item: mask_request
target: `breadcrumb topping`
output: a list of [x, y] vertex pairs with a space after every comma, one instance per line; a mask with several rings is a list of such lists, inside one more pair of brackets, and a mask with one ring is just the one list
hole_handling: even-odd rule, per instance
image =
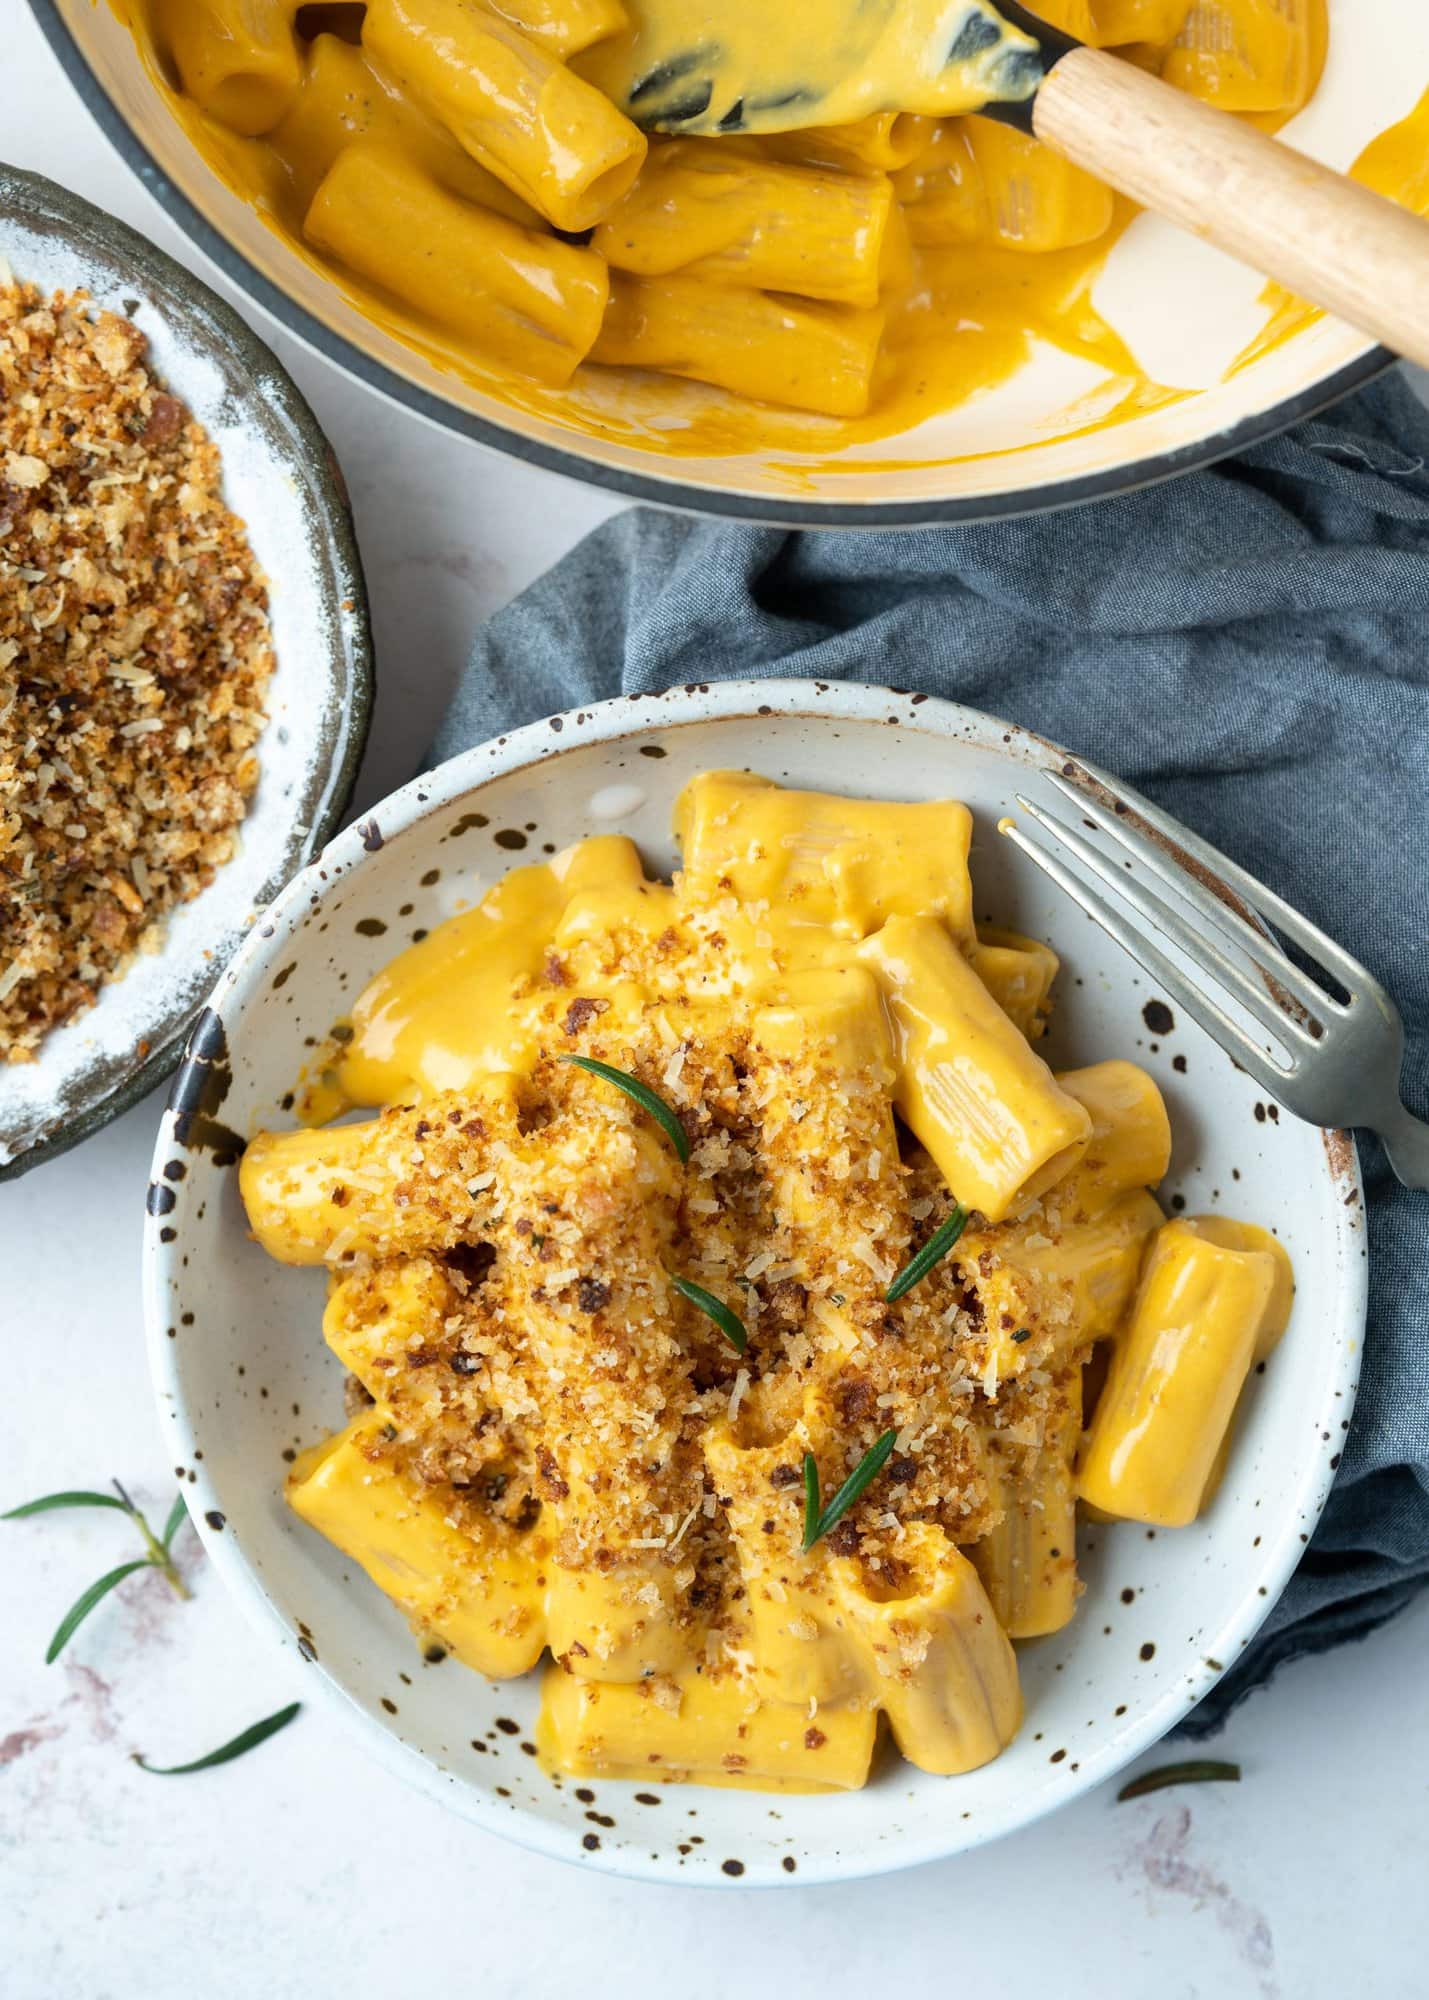
[[259, 771], [254, 747], [265, 723], [264, 691], [273, 663], [266, 588], [240, 520], [224, 505], [219, 451], [145, 364], [146, 336], [121, 316], [92, 309], [82, 291], [46, 299], [31, 285], [0, 285], [0, 1060], [32, 1062], [46, 1033], [86, 1007], [135, 951], [157, 950], [166, 913], [203, 890], [230, 855]]
[[[556, 1563], [640, 1577], [667, 1568], [676, 1617], [690, 1629], [707, 1674], [747, 1672], [751, 1542], [762, 1552], [758, 1591], [788, 1609], [786, 1630], [817, 1636], [829, 1557], [856, 1558], [871, 1588], [894, 1597], [918, 1579], [900, 1553], [913, 1523], [937, 1524], [956, 1546], [974, 1545], [1003, 1519], [986, 1460], [992, 1431], [1002, 1454], [1034, 1455], [1061, 1417], [1071, 1370], [1065, 1300], [1027, 1297], [1028, 1324], [1004, 1335], [999, 1244], [1025, 1225], [979, 1226], [975, 1258], [947, 1261], [890, 1307], [887, 1281], [952, 1206], [926, 1153], [896, 1128], [883, 1082], [847, 1073], [818, 1045], [797, 1058], [771, 1056], [751, 1031], [753, 1009], [726, 993], [714, 1007], [664, 997], [583, 1018], [579, 1049], [639, 1078], [675, 1108], [692, 1143], [684, 1170], [664, 1135], [625, 1095], [559, 1059], [581, 972], [654, 971], [633, 936], [615, 956], [608, 935], [545, 998], [534, 988], [525, 1001], [549, 1015], [531, 1073], [388, 1109], [373, 1121], [327, 1195], [341, 1215], [328, 1255], [334, 1283], [326, 1333], [393, 1421], [372, 1448], [442, 1497], [451, 1523], [473, 1530], [482, 1517], [551, 1532]], [[814, 1452], [827, 1496], [890, 1427], [898, 1437], [886, 1470], [813, 1555], [803, 1554], [802, 1454]], [[743, 1355], [669, 1284], [672, 1271], [695, 1279], [735, 1310], [749, 1334]]]

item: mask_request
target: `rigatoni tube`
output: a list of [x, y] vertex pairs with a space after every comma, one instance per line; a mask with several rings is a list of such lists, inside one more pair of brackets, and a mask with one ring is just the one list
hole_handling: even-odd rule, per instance
[[968, 121], [967, 134], [981, 179], [992, 239], [1004, 248], [1035, 254], [1081, 246], [1101, 239], [1111, 227], [1115, 216], [1114, 196], [1104, 183], [1034, 139], [992, 118], [974, 117]]
[[649, 155], [637, 181], [598, 228], [592, 245], [613, 267], [649, 278], [681, 270], [725, 277], [744, 285], [855, 306], [872, 306], [878, 303], [881, 261], [892, 196], [886, 175], [843, 173], [816, 166], [785, 164], [765, 158], [734, 141], [686, 140], [660, 145]]
[[522, 1535], [488, 1519], [466, 1532], [451, 1524], [442, 1495], [399, 1470], [383, 1450], [388, 1415], [380, 1406], [298, 1459], [288, 1480], [287, 1499], [294, 1512], [354, 1561], [399, 1606], [420, 1634], [437, 1637], [461, 1662], [495, 1679], [521, 1675], [534, 1665], [547, 1641], [542, 1589], [549, 1544], [539, 1526]]
[[858, 416], [867, 409], [884, 321], [880, 310], [842, 307], [683, 278], [640, 280], [615, 276], [605, 324], [590, 358], [598, 362], [660, 371], [707, 383], [755, 400], [831, 416]]
[[360, 140], [381, 140], [399, 147], [453, 195], [490, 208], [528, 226], [540, 222], [534, 210], [460, 147], [443, 125], [398, 88], [369, 52], [328, 32], [315, 37], [307, 51], [302, 90], [273, 136], [273, 145], [288, 167], [299, 200], [306, 205], [343, 148]]
[[609, 100], [539, 44], [476, 0], [370, 0], [364, 23], [364, 42], [399, 76], [411, 93], [443, 122], [463, 148], [560, 229], [576, 233], [597, 223], [634, 180], [647, 151], [644, 136]]
[[999, 1222], [1020, 1202], [1044, 1193], [1077, 1164], [1092, 1129], [1088, 1110], [1064, 1090], [997, 1004], [941, 924], [934, 919], [894, 917], [858, 948], [858, 956], [878, 977], [894, 1027], [900, 1069], [895, 1098], [898, 1110], [933, 1158], [958, 1201]]
[[371, 141], [345, 149], [319, 187], [304, 222], [308, 239], [421, 313], [470, 341], [479, 354], [555, 387], [566, 383], [595, 340], [606, 302], [607, 276], [605, 262], [588, 251], [522, 228], [504, 218], [454, 198], [394, 148]]
[[209, 116], [242, 136], [258, 136], [273, 129], [296, 98], [302, 81], [301, 58], [293, 24], [297, 0], [163, 0], [158, 12], [160, 33], [186, 92]]
[[1054, 951], [1046, 944], [1011, 931], [982, 927], [966, 950], [974, 970], [1002, 1009], [1030, 1042], [1044, 1034], [1051, 1007], [1051, 990], [1061, 963]]
[[761, 142], [775, 157], [838, 164], [852, 164], [882, 171], [896, 171], [909, 165], [934, 140], [939, 120], [903, 112], [879, 112], [842, 126], [805, 127], [785, 134], [764, 134]]
[[1153, 1239], [1130, 1320], [1119, 1336], [1091, 1430], [1079, 1481], [1081, 1496], [1108, 1515], [1168, 1527], [1188, 1524], [1198, 1514], [1244, 1382], [1268, 1327], [1283, 1313], [1285, 1297], [1275, 1256], [1265, 1250], [1224, 1247], [1189, 1218], [1165, 1225]]
[[1058, 1073], [1059, 1086], [1086, 1107], [1092, 1123], [1087, 1151], [1072, 1174], [1055, 1191], [1049, 1203], [1064, 1224], [1100, 1214], [1125, 1193], [1158, 1185], [1169, 1168], [1172, 1142], [1168, 1113], [1156, 1082], [1143, 1070], [1125, 1059], [1111, 1059], [1082, 1068]]
[[818, 1711], [817, 1754], [811, 1754], [809, 1710], [781, 1702], [764, 1702], [729, 1669], [718, 1679], [690, 1668], [672, 1681], [616, 1684], [585, 1681], [553, 1665], [544, 1675], [537, 1743], [547, 1760], [569, 1775], [641, 1781], [704, 1780], [718, 1785], [819, 1792], [857, 1789], [866, 1782], [877, 1730], [875, 1707], [831, 1707]]
[[866, 1648], [870, 1687], [885, 1710], [899, 1750], [920, 1769], [939, 1775], [955, 1775], [976, 1769], [998, 1756], [1015, 1734], [1022, 1718], [1022, 1705], [1016, 1659], [972, 1564], [947, 1541], [941, 1527], [913, 1521], [898, 1542], [898, 1583], [866, 1571], [857, 1558], [834, 1557], [830, 1564], [834, 1595], [851, 1630]]
[[674, 809], [674, 830], [683, 855], [685, 893], [715, 901], [731, 891], [742, 904], [771, 903], [801, 926], [828, 926], [840, 937], [859, 939], [878, 929], [890, 916], [933, 913], [960, 939], [973, 940], [972, 893], [968, 864], [973, 820], [965, 805], [950, 799], [904, 802], [855, 799], [779, 786], [748, 772], [715, 770], [703, 772], [682, 789]]
[[967, 1552], [980, 1577], [999, 1622], [1012, 1640], [1044, 1636], [1062, 1628], [1073, 1618], [1080, 1590], [1076, 1560], [1076, 1490], [1075, 1461], [1082, 1433], [1081, 1367], [1073, 1367], [1064, 1379], [1062, 1406], [1048, 1422], [1047, 1434], [1040, 1448], [1026, 1448], [993, 1432], [986, 1461], [993, 1493], [1004, 1509], [1002, 1520]]

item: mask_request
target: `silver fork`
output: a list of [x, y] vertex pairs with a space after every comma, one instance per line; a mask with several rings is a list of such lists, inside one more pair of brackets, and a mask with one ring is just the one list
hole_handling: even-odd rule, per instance
[[[1326, 1127], [1364, 1126], [1380, 1135], [1396, 1175], [1408, 1188], [1429, 1189], [1429, 1125], [1406, 1110], [1399, 1091], [1405, 1041], [1400, 1015], [1387, 992], [1358, 961], [1248, 872], [1120, 782], [1082, 761], [1069, 761], [1046, 781], [1074, 812], [1073, 824], [1018, 793], [1017, 804], [1064, 853], [1113, 893], [1115, 902], [1092, 887], [1043, 841], [1004, 818], [999, 829], [1121, 946], [1278, 1102], [1307, 1122]], [[1272, 924], [1346, 996], [1336, 998], [1295, 963], [1269, 933]], [[1281, 1047], [1282, 1059], [1260, 1044], [1221, 1004], [1214, 986]], [[1149, 932], [1158, 933], [1195, 964], [1204, 984], [1162, 951]], [[1174, 893], [1176, 905], [1149, 886], [1148, 876]]]

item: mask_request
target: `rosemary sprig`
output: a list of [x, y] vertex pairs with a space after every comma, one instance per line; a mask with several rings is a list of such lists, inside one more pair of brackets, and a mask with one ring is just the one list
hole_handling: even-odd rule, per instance
[[618, 1088], [658, 1123], [669, 1139], [682, 1163], [687, 1163], [690, 1157], [690, 1141], [674, 1110], [641, 1080], [614, 1066], [590, 1057], [566, 1055], [558, 1059], [580, 1068]]
[[806, 1451], [803, 1462], [805, 1501], [805, 1521], [802, 1547], [806, 1553], [847, 1513], [882, 1469], [892, 1452], [897, 1434], [894, 1428], [884, 1432], [837, 1491], [826, 1507], [821, 1508], [819, 1470], [814, 1454]]
[[187, 1599], [190, 1595], [171, 1553], [173, 1540], [187, 1512], [182, 1495], [176, 1496], [160, 1536], [155, 1536], [145, 1516], [117, 1479], [113, 1480], [114, 1496], [93, 1490], [70, 1490], [47, 1495], [7, 1511], [0, 1519], [22, 1519], [50, 1511], [99, 1507], [121, 1511], [133, 1522], [145, 1546], [146, 1555], [113, 1568], [89, 1586], [71, 1606], [52, 1635], [45, 1657], [47, 1665], [54, 1662], [92, 1611], [122, 1582], [141, 1569], [156, 1568], [179, 1598]]
[[59, 1492], [41, 1497], [0, 1514], [0, 1519], [9, 1520], [26, 1518], [43, 1512], [61, 1509], [98, 1507], [129, 1511], [124, 1501], [112, 1495], [86, 1490], [72, 1490]]
[[1116, 1796], [1118, 1803], [1184, 1784], [1214, 1782], [1240, 1782], [1242, 1774], [1241, 1767], [1236, 1763], [1211, 1760], [1192, 1760], [1161, 1767], [1142, 1774], [1122, 1787]]
[[708, 1317], [719, 1329], [737, 1352], [742, 1354], [747, 1350], [748, 1336], [742, 1321], [723, 1301], [700, 1285], [672, 1273], [669, 1278], [675, 1290]]
[[958, 1204], [922, 1247], [894, 1277], [885, 1294], [885, 1303], [894, 1304], [926, 1276], [946, 1256], [963, 1232], [968, 1221], [969, 1211]]
[[245, 1754], [255, 1748], [292, 1722], [299, 1712], [302, 1703], [296, 1702], [251, 1726], [222, 1746], [191, 1762], [172, 1767], [158, 1767], [151, 1764], [139, 1752], [131, 1753], [132, 1761], [150, 1775], [184, 1775], [215, 1767]]
[[179, 1573], [170, 1553], [171, 1542], [187, 1512], [182, 1495], [176, 1495], [160, 1537], [155, 1537], [143, 1513], [133, 1503], [117, 1479], [112, 1482], [139, 1531], [148, 1552], [148, 1562], [160, 1571], [176, 1594], [186, 1601], [190, 1594]]
[[111, 1570], [88, 1587], [70, 1608], [58, 1626], [48, 1646], [45, 1657], [46, 1664], [53, 1664], [79, 1627], [98, 1604], [119, 1584], [135, 1572], [152, 1566], [150, 1559], [145, 1557], [132, 1560]]
[[186, 1504], [181, 1493], [176, 1496], [169, 1513], [160, 1539], [162, 1547], [166, 1553], [170, 1550], [174, 1535], [182, 1524], [187, 1514]]

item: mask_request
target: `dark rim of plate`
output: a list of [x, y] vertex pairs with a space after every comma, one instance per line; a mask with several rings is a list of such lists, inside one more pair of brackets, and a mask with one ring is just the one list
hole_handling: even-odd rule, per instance
[[105, 134], [161, 205], [229, 278], [301, 340], [353, 377], [420, 415], [500, 453], [591, 485], [677, 511], [797, 528], [930, 527], [965, 524], [1056, 510], [1139, 490], [1217, 462], [1319, 413], [1393, 365], [1397, 356], [1378, 346], [1303, 392], [1199, 441], [1102, 473], [1063, 480], [1003, 496], [844, 503], [778, 499], [693, 487], [675, 478], [625, 471], [537, 441], [431, 394], [337, 334], [275, 286], [211, 224], [159, 165], [102, 86], [56, 0], [30, 0], [31, 9], [63, 68]]
[[[294, 808], [312, 805], [311, 846], [316, 853], [342, 822], [355, 783], [371, 720], [375, 673], [367, 596], [350, 503], [333, 450], [308, 403], [270, 348], [217, 293], [145, 237], [91, 203], [42, 176], [0, 163], [0, 192], [12, 191], [23, 199], [26, 228], [49, 227], [63, 238], [102, 244], [109, 259], [143, 274], [156, 288], [175, 294], [263, 383], [266, 400], [279, 411], [303, 456], [316, 519], [320, 518], [345, 616], [337, 628], [344, 688], [342, 753], [336, 764], [314, 763], [311, 794]], [[55, 1129], [0, 1164], [0, 1182], [10, 1180], [74, 1147], [136, 1103], [176, 1067], [191, 1025], [206, 998], [206, 981], [193, 1000], [137, 1065], [126, 1069]], [[284, 881], [302, 865], [302, 853], [293, 853]]]

